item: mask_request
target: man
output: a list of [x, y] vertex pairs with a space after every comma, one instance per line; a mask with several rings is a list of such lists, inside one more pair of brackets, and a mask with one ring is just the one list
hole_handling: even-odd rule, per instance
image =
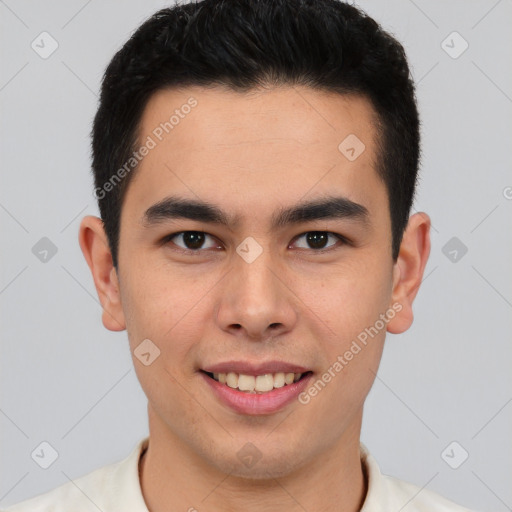
[[378, 369], [386, 332], [403, 333], [413, 322], [412, 304], [418, 291], [430, 250], [429, 217], [422, 212], [410, 216], [419, 161], [419, 118], [403, 47], [360, 10], [335, 0], [207, 0], [162, 10], [142, 25], [113, 59], [105, 74], [93, 132], [93, 169], [101, 219], [89, 216], [81, 221], [79, 240], [103, 307], [103, 324], [111, 331], [127, 330], [136, 372], [148, 400], [149, 438], [140, 441], [128, 458], [14, 507], [10, 511], [256, 511], [461, 511], [466, 510], [425, 489], [381, 474], [376, 462], [360, 442], [363, 406]]

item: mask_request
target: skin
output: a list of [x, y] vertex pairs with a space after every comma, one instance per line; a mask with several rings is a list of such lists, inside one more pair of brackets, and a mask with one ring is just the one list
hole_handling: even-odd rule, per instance
[[[378, 370], [386, 333], [403, 333], [413, 322], [412, 303], [418, 291], [430, 250], [430, 218], [422, 212], [411, 216], [396, 263], [391, 256], [391, 225], [386, 188], [375, 171], [376, 152], [373, 108], [365, 98], [287, 87], [254, 90], [243, 94], [219, 88], [192, 88], [157, 92], [149, 101], [140, 124], [141, 142], [192, 95], [199, 104], [142, 160], [128, 188], [122, 208], [118, 270], [114, 268], [101, 220], [90, 215], [82, 220], [79, 238], [103, 308], [103, 324], [112, 331], [127, 330], [132, 352], [148, 337], [162, 352], [149, 367], [133, 357], [136, 373], [148, 400], [150, 443], [141, 465], [141, 487], [149, 510], [252, 511], [355, 511], [361, 508], [368, 487], [360, 464], [359, 445], [363, 405]], [[275, 359], [303, 365], [320, 376], [350, 347], [353, 339], [395, 303], [402, 309], [306, 406], [295, 401], [276, 413], [258, 416], [238, 414], [218, 401], [197, 371], [204, 366], [228, 360], [266, 361]], [[280, 209], [335, 193], [365, 206], [369, 213], [367, 225], [352, 219], [322, 219], [271, 229], [271, 216]], [[240, 221], [231, 227], [185, 219], [164, 221], [149, 228], [142, 221], [146, 209], [171, 194], [211, 202]], [[207, 232], [204, 249], [195, 254], [180, 254], [181, 237], [160, 244], [165, 235], [191, 230]], [[331, 237], [323, 254], [308, 246], [304, 232], [326, 231], [346, 236], [350, 245]], [[348, 134], [356, 134], [367, 149], [352, 163], [337, 148]], [[235, 250], [246, 237], [254, 237], [264, 252], [248, 265]], [[249, 441], [263, 454], [260, 461], [248, 469], [236, 454]]]

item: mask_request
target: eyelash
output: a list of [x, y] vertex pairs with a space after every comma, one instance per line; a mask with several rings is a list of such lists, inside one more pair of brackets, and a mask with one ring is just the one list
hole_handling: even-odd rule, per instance
[[[348, 239], [341, 235], [330, 231], [325, 231], [311, 230], [313, 231], [308, 231], [296, 236], [293, 240], [293, 242], [308, 234], [313, 233], [320, 233], [335, 237], [343, 245], [351, 245], [351, 243]], [[162, 239], [162, 244], [164, 245], [170, 242], [179, 235], [183, 235], [187, 233], [193, 233], [204, 234], [205, 236], [209, 236], [215, 239], [214, 236], [202, 231], [190, 230], [186, 231], [182, 231], [170, 234], [166, 236]], [[194, 249], [187, 249], [177, 246], [176, 251], [186, 254], [199, 255], [202, 251], [209, 250], [204, 248]], [[325, 253], [337, 248], [337, 243], [321, 249], [305, 248], [299, 248], [302, 250], [308, 250], [317, 253]]]

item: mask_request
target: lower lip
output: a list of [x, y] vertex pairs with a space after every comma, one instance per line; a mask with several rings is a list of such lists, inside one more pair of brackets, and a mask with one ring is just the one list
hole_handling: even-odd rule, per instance
[[210, 377], [205, 372], [200, 372], [202, 376], [222, 403], [227, 405], [240, 414], [255, 415], [271, 414], [283, 408], [297, 398], [299, 394], [305, 390], [313, 375], [312, 372], [296, 382], [261, 394], [255, 393], [246, 393], [230, 387], [217, 381]]

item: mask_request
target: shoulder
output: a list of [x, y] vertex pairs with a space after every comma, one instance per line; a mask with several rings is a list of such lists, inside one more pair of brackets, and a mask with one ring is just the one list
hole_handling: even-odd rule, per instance
[[108, 488], [112, 477], [113, 470], [113, 466], [105, 466], [94, 471], [86, 475], [64, 484], [52, 490], [21, 502], [6, 509], [5, 512], [63, 512], [72, 506], [75, 510], [86, 511], [93, 510], [97, 512], [100, 505], [95, 506], [95, 502], [98, 498], [102, 488]]
[[382, 474], [376, 461], [365, 446], [361, 442], [361, 461], [367, 477], [368, 483], [367, 497], [360, 512], [389, 512], [389, 510], [399, 510], [403, 512], [471, 512], [471, 511], [425, 488], [421, 488], [413, 484], [394, 477]]
[[404, 512], [471, 512], [470, 510], [455, 503], [434, 492], [424, 488], [421, 488], [409, 482], [387, 475], [382, 475], [383, 485], [386, 493], [398, 504], [400, 504], [400, 509]]
[[[8, 507], [4, 512], [68, 512], [72, 510], [79, 512], [119, 510], [147, 512], [142, 496], [138, 474], [138, 462], [141, 451], [147, 444], [147, 438], [138, 443], [128, 457], [119, 462], [99, 468], [81, 477], [68, 482], [50, 491]], [[126, 503], [126, 508], [118, 508], [121, 503]]]

